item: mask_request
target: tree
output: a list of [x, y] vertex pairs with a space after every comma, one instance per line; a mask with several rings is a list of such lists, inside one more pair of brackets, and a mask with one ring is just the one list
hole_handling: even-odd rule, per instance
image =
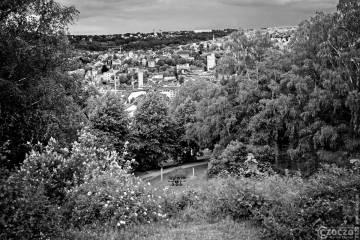
[[84, 104], [83, 93], [79, 79], [72, 78], [63, 73], [66, 69], [66, 60], [70, 55], [70, 48], [66, 36], [67, 26], [73, 22], [78, 13], [73, 7], [66, 7], [51, 0], [21, 0], [12, 1], [7, 0], [1, 1], [0, 26], [0, 75], [1, 94], [0, 111], [0, 145], [9, 142], [10, 154], [6, 154], [10, 161], [6, 165], [11, 168], [20, 163], [24, 158], [27, 149], [26, 142], [45, 142], [52, 136], [56, 137], [64, 144], [75, 138], [82, 117], [79, 108], [79, 104]]
[[138, 164], [138, 169], [144, 170], [158, 168], [165, 161], [171, 158], [176, 158], [178, 147], [179, 132], [175, 121], [170, 116], [168, 110], [168, 104], [163, 95], [155, 92], [149, 92], [139, 104], [134, 116], [134, 119], [131, 128], [130, 150]]
[[125, 111], [124, 104], [120, 96], [115, 93], [106, 93], [105, 95], [90, 99], [89, 102], [89, 116], [91, 127], [99, 138], [99, 145], [105, 145], [109, 148], [114, 148], [119, 154], [123, 153], [125, 143], [127, 139], [129, 132], [129, 124], [130, 122], [127, 114]]
[[189, 96], [185, 101], [176, 107], [171, 114], [177, 123], [180, 134], [179, 144], [181, 149], [179, 153], [179, 157], [181, 162], [188, 162], [196, 160], [196, 156], [199, 150], [199, 146], [189, 131], [190, 127], [195, 121], [196, 105], [194, 101], [192, 101]]

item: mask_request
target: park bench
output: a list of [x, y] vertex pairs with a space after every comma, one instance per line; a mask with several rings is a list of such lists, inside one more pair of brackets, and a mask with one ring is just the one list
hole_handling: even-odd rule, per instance
[[170, 182], [172, 186], [182, 186], [182, 183], [186, 181], [187, 180], [183, 177], [170, 177], [168, 180], [169, 184]]

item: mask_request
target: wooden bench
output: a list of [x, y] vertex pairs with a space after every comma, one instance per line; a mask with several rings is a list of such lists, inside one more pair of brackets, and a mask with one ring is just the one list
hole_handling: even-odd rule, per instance
[[168, 182], [170, 182], [172, 186], [182, 186], [182, 183], [187, 181], [185, 180], [187, 179], [180, 177], [171, 177], [173, 178], [169, 178]]

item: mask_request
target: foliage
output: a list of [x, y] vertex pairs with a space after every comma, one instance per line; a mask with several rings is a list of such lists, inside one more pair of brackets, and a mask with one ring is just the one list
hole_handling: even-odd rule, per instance
[[96, 137], [90, 133], [86, 128], [80, 133], [79, 142], [73, 142], [71, 151], [65, 148], [60, 148], [55, 140], [51, 140], [47, 147], [43, 147], [40, 143], [27, 157], [19, 170], [13, 173], [9, 176], [5, 175], [1, 178], [1, 186], [2, 190], [0, 203], [2, 207], [1, 216], [1, 228], [4, 229], [4, 236], [17, 236], [21, 239], [36, 239], [47, 238], [53, 236], [60, 236], [60, 233], [67, 223], [63, 222], [64, 205], [67, 200], [67, 196], [70, 190], [89, 180], [110, 168], [111, 164], [115, 163], [122, 167], [123, 171], [128, 171], [129, 163], [121, 160], [115, 152], [111, 152], [106, 149], [96, 146]]
[[160, 203], [161, 199], [158, 198], [145, 183], [141, 182], [141, 180], [129, 175], [117, 164], [114, 161], [109, 170], [101, 172], [87, 181], [71, 190], [68, 195], [68, 201], [66, 205], [70, 221], [74, 227], [81, 227], [88, 225], [108, 224], [108, 226], [119, 227], [125, 227], [134, 224], [142, 223], [144, 224], [164, 218], [167, 214], [163, 214]]
[[231, 175], [235, 176], [252, 177], [272, 174], [273, 170], [272, 169], [267, 162], [258, 162], [255, 155], [250, 152], [248, 146], [240, 142], [236, 141], [232, 141], [219, 155], [214, 154], [210, 160], [208, 170], [208, 175], [211, 177], [224, 175], [226, 176]]
[[360, 10], [358, 1], [339, 1], [337, 12], [328, 14], [318, 13], [312, 18], [301, 23], [287, 48], [281, 49], [275, 47], [268, 34], [257, 33], [248, 35], [243, 31], [233, 33], [226, 45], [230, 51], [220, 60], [217, 70], [221, 83], [214, 86], [200, 82], [184, 84], [174, 102], [174, 110], [189, 101], [196, 109], [189, 115], [191, 120], [185, 125], [187, 136], [201, 147], [212, 149], [219, 143], [224, 149], [233, 139], [242, 142], [262, 162], [266, 161], [278, 168], [290, 168], [294, 170], [302, 170], [308, 174], [312, 173], [324, 160], [323, 156], [325, 152], [337, 156], [343, 153], [344, 159], [336, 162], [343, 162], [359, 154], [359, 101], [359, 72], [360, 68], [359, 55], [359, 22], [357, 18]]
[[6, 167], [13, 168], [23, 161], [25, 154], [28, 150], [26, 142], [36, 143], [40, 141], [44, 143], [52, 137], [56, 137], [64, 145], [74, 140], [83, 118], [79, 106], [83, 102], [81, 85], [79, 80], [63, 74], [70, 47], [66, 38], [67, 25], [73, 22], [78, 13], [73, 7], [67, 7], [51, 0], [38, 0], [14, 1], [5, 0], [1, 2], [0, 41], [0, 56], [2, 60], [0, 64], [0, 107], [1, 111], [0, 120], [0, 144], [9, 143], [10, 154], [6, 154], [9, 160]]
[[[356, 197], [359, 193], [358, 174], [350, 170], [343, 169], [333, 166], [325, 166], [324, 169], [313, 177], [297, 191], [292, 190], [292, 183], [288, 184], [289, 189], [281, 195], [284, 197], [270, 199], [269, 204], [263, 206], [258, 213], [257, 217], [261, 220], [266, 230], [263, 238], [270, 239], [312, 239], [317, 237], [317, 229], [321, 226], [332, 227], [336, 227], [355, 224]], [[292, 193], [292, 197], [285, 196], [289, 193]]]
[[95, 97], [88, 100], [89, 101], [88, 108], [91, 127], [95, 132], [99, 140], [98, 144], [102, 144], [108, 147], [113, 146], [116, 151], [120, 154], [122, 154], [124, 150], [124, 146], [129, 133], [129, 125], [130, 121], [126, 112], [125, 113], [124, 104], [121, 98], [117, 94], [113, 93], [107, 93], [104, 95]]
[[346, 169], [334, 166], [324, 165], [320, 171], [309, 179], [304, 179], [300, 173], [293, 175], [268, 174], [249, 178], [244, 176], [216, 178], [209, 181], [199, 191], [186, 191], [175, 196], [167, 195], [164, 209], [173, 217], [179, 218], [183, 221], [200, 221], [215, 222], [228, 217], [237, 220], [251, 219], [257, 221], [263, 228], [262, 235], [264, 239], [317, 239], [317, 229], [321, 226], [331, 227], [348, 226], [355, 224], [356, 214], [356, 196], [360, 193], [358, 168]]
[[55, 239], [61, 236], [63, 231], [61, 210], [59, 205], [53, 204], [45, 194], [44, 188], [42, 184], [35, 186], [28, 185], [25, 181], [9, 179], [1, 179], [0, 190], [1, 190], [0, 199], [1, 215], [0, 230], [0, 239], [46, 239], [49, 237]]
[[179, 130], [177, 124], [170, 116], [168, 112], [168, 104], [163, 95], [153, 92], [147, 94], [143, 100], [139, 104], [134, 116], [134, 121], [131, 127], [131, 138], [129, 146], [129, 150], [134, 157], [140, 169], [144, 170], [154, 168], [161, 166], [162, 162], [172, 157], [176, 160], [179, 149], [178, 146]]

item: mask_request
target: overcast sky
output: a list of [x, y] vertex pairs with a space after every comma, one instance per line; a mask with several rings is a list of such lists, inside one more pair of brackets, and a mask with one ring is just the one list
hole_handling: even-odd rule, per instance
[[78, 20], [70, 29], [72, 34], [111, 34], [131, 32], [151, 32], [155, 29], [170, 30], [217, 29], [232, 28], [254, 28], [274, 26], [281, 26], [296, 25], [302, 20], [311, 16], [317, 11], [321, 11], [328, 12], [335, 11], [338, 0], [57, 0], [66, 5], [74, 5], [80, 12], [80, 16]]

